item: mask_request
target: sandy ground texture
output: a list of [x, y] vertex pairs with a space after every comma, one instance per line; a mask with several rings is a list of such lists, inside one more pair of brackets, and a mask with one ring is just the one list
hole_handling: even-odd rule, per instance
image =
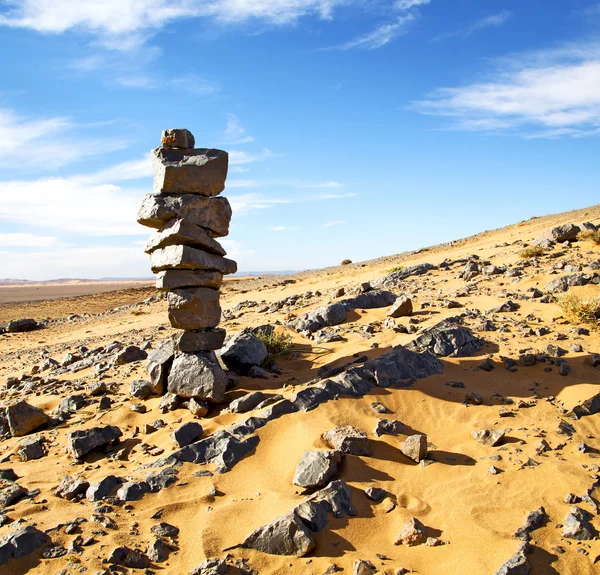
[[[0, 443], [0, 470], [12, 469], [26, 493], [7, 503], [0, 479], [0, 538], [28, 525], [47, 533], [53, 544], [0, 566], [0, 574], [143, 573], [142, 569], [111, 565], [106, 561], [118, 545], [146, 552], [157, 536], [150, 530], [162, 521], [180, 529], [177, 538], [164, 538], [166, 559], [148, 564], [147, 573], [187, 574], [208, 558], [227, 558], [231, 573], [295, 574], [415, 572], [424, 575], [494, 575], [523, 542], [514, 536], [529, 513], [543, 506], [547, 517], [530, 535], [527, 559], [532, 574], [589, 575], [600, 572], [599, 463], [600, 413], [572, 420], [569, 411], [600, 392], [600, 368], [592, 367], [594, 353], [600, 353], [598, 327], [567, 318], [546, 285], [557, 278], [582, 271], [600, 258], [600, 248], [588, 239], [554, 247], [538, 258], [524, 259], [518, 253], [552, 226], [567, 223], [600, 222], [600, 207], [534, 219], [449, 244], [363, 263], [281, 277], [265, 277], [227, 282], [222, 291], [223, 325], [230, 334], [268, 324], [292, 339], [293, 349], [274, 358], [279, 369], [264, 379], [243, 378], [205, 417], [196, 418], [184, 407], [162, 413], [160, 396], [137, 400], [129, 394], [131, 381], [147, 378], [145, 360], [118, 365], [113, 359], [128, 345], [149, 351], [174, 332], [167, 324], [166, 303], [156, 290], [146, 287], [37, 302], [17, 302], [0, 306], [0, 322], [27, 317], [46, 322], [44, 328], [33, 332], [0, 335], [0, 383], [10, 378], [0, 393], [2, 408], [24, 400], [50, 414], [67, 396], [80, 395], [88, 402], [61, 425], [37, 429], [25, 437], [5, 437]], [[176, 451], [171, 432], [184, 421], [199, 421], [205, 438], [261, 412], [230, 413], [228, 404], [253, 390], [290, 399], [317, 379], [325, 366], [360, 365], [414, 339], [441, 320], [462, 315], [462, 325], [484, 341], [481, 350], [467, 357], [440, 357], [444, 372], [403, 387], [376, 387], [360, 398], [343, 397], [273, 419], [252, 434], [258, 438], [255, 447], [226, 473], [218, 473], [213, 465], [186, 463], [176, 468], [177, 481], [160, 491], [123, 503], [111, 492], [104, 501], [66, 500], [54, 494], [66, 474], [94, 483], [110, 475], [137, 482], [156, 470], [144, 467]], [[287, 513], [308, 497], [291, 479], [304, 450], [327, 449], [322, 434], [335, 427], [351, 425], [367, 433], [371, 456], [345, 455], [335, 478], [348, 484], [356, 514], [330, 518], [325, 528], [313, 536], [317, 546], [304, 557], [278, 556], [238, 547], [252, 531]], [[413, 314], [388, 322], [389, 307], [349, 311], [345, 322], [325, 331], [341, 336], [341, 341], [318, 342], [292, 330], [287, 323], [315, 307], [344, 299], [398, 267], [424, 263], [439, 266], [423, 275], [411, 276], [387, 290], [413, 298]], [[117, 425], [123, 434], [119, 444], [92, 453], [74, 463], [65, 450], [69, 433], [104, 425]], [[562, 537], [562, 525], [574, 504], [590, 515], [592, 539], [579, 540]], [[394, 545], [405, 524], [414, 517], [426, 526], [429, 545]], [[401, 453], [402, 441], [414, 433], [427, 435], [427, 459], [418, 464]], [[521, 273], [480, 273], [466, 280], [461, 275], [469, 259]], [[44, 438], [45, 456], [24, 462], [18, 451], [25, 440]], [[505, 429], [505, 439], [495, 448], [473, 440], [472, 430]], [[67, 353], [93, 358], [89, 367], [76, 371], [60, 365]], [[400, 434], [376, 436], [373, 432], [380, 418], [399, 421]], [[561, 360], [518, 361], [528, 354], [553, 354], [553, 345], [565, 350]], [[111, 406], [104, 410], [89, 386], [104, 381]], [[598, 283], [570, 288], [568, 293], [597, 298], [600, 294]], [[386, 491], [382, 502], [371, 501], [364, 492], [374, 486]], [[517, 304], [515, 311], [490, 311], [509, 300]], [[358, 560], [371, 562], [374, 570], [358, 570]], [[161, 418], [165, 425], [154, 431], [147, 426]], [[378, 402], [387, 409], [383, 415], [372, 405]], [[334, 297], [342, 286], [347, 296]], [[492, 370], [480, 368], [487, 358]]]

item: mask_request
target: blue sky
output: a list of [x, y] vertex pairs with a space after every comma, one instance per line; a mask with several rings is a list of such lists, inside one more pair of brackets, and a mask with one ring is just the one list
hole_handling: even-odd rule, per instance
[[185, 127], [193, 131], [198, 146], [223, 148], [231, 153], [226, 193], [235, 212], [230, 235], [223, 243], [242, 271], [303, 269], [334, 265], [346, 258], [359, 261], [454, 239], [535, 216], [598, 203], [600, 112], [600, 3], [594, 0], [197, 0], [0, 0], [0, 47], [2, 51], [0, 94], [0, 254], [3, 278], [46, 279], [62, 277], [149, 277], [149, 262], [142, 249], [149, 231], [134, 222], [143, 194], [152, 190], [148, 150], [158, 145], [162, 128]]

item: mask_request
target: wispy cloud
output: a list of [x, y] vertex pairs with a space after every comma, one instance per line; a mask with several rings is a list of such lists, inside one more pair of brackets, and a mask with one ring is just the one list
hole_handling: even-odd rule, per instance
[[58, 244], [59, 242], [58, 238], [51, 236], [43, 236], [26, 233], [0, 233], [0, 247], [49, 247]]
[[462, 28], [444, 33], [437, 36], [432, 39], [434, 41], [439, 41], [455, 37], [467, 38], [477, 32], [492, 27], [500, 27], [512, 18], [513, 14], [509, 11], [502, 11], [502, 12], [482, 18]]
[[[227, 184], [227, 188], [237, 188], [282, 187], [292, 187], [298, 189], [339, 189], [345, 185], [340, 182], [334, 181], [308, 182], [294, 179], [282, 180], [284, 179], [262, 180], [247, 179], [241, 180], [230, 179]], [[341, 194], [329, 193], [327, 194], [321, 194], [318, 196], [324, 198], [349, 197], [356, 194]]]
[[265, 160], [274, 157], [275, 155], [272, 151], [265, 147], [262, 151], [256, 152], [250, 152], [235, 150], [229, 151], [229, 163], [234, 166], [247, 164]]
[[338, 226], [343, 225], [347, 222], [344, 221], [331, 221], [321, 225], [322, 228], [327, 228], [334, 227]]
[[272, 231], [278, 232], [296, 230], [301, 229], [301, 227], [299, 226], [287, 226], [281, 225], [279, 226], [271, 227]]
[[394, 22], [381, 25], [372, 31], [347, 42], [324, 49], [325, 50], [340, 50], [345, 51], [360, 48], [370, 50], [378, 49], [389, 43], [397, 37], [407, 32], [409, 25], [416, 19], [412, 13], [407, 15], [398, 17]]
[[395, 8], [399, 10], [408, 10], [412, 8], [428, 4], [432, 1], [430, 0], [396, 0], [394, 4]]
[[224, 141], [226, 144], [239, 145], [253, 142], [256, 139], [247, 133], [240, 120], [235, 114], [230, 113], [228, 116], [227, 126], [224, 135]]
[[513, 56], [500, 61], [496, 71], [489, 80], [473, 83], [460, 87], [439, 89], [423, 100], [412, 104], [412, 108], [426, 114], [452, 118], [452, 128], [496, 132], [516, 131], [526, 137], [590, 136], [600, 134], [600, 44], [585, 44]]

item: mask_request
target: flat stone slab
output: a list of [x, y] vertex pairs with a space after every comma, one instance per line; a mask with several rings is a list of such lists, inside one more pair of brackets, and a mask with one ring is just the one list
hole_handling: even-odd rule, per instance
[[220, 327], [215, 329], [182, 331], [174, 336], [174, 341], [175, 349], [182, 352], [212, 351], [220, 349], [223, 345], [226, 335], [226, 331]]
[[168, 314], [169, 320], [172, 326], [178, 329], [187, 330], [194, 330], [210, 328], [214, 328], [219, 324], [221, 316], [221, 309], [219, 301], [219, 292], [209, 288], [181, 288], [169, 292], [167, 297], [168, 305]]
[[232, 212], [231, 207], [227, 199], [223, 197], [209, 198], [192, 194], [185, 194], [174, 196], [163, 194], [157, 195], [147, 194], [144, 198], [136, 220], [143, 226], [160, 229], [169, 221], [175, 218], [185, 219], [210, 231], [214, 237], [222, 237], [228, 235]]
[[153, 251], [151, 255], [151, 268], [154, 273], [167, 270], [180, 269], [202, 270], [217, 271], [222, 274], [231, 274], [237, 272], [237, 264], [232, 260], [191, 247], [183, 245], [174, 245]]
[[215, 271], [193, 270], [166, 270], [158, 273], [156, 283], [156, 289], [168, 291], [180, 288], [193, 287], [203, 287], [215, 289], [219, 289], [222, 283], [223, 275], [219, 272]]
[[228, 153], [222, 150], [201, 148], [195, 149], [181, 149], [169, 147], [158, 147], [152, 151], [151, 158], [154, 175], [154, 192], [159, 193], [173, 194], [190, 193], [205, 196], [215, 196], [224, 190], [228, 169]]
[[225, 249], [202, 228], [187, 220], [177, 218], [168, 222], [151, 236], [145, 247], [145, 253], [151, 253], [157, 249], [175, 245], [185, 245], [201, 249], [222, 256], [226, 255]]

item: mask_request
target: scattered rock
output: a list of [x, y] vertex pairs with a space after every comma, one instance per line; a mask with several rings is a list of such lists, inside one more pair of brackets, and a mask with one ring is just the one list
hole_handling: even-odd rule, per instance
[[427, 541], [426, 528], [419, 520], [414, 517], [406, 523], [396, 540], [394, 544], [399, 545], [415, 546], [423, 544]]
[[304, 451], [301, 459], [296, 468], [293, 480], [293, 484], [305, 488], [323, 487], [333, 479], [338, 471], [338, 467], [341, 462], [343, 454], [339, 451], [329, 450], [321, 450], [319, 451]]
[[371, 452], [370, 447], [366, 433], [352, 426], [344, 426], [335, 428], [323, 434], [323, 438], [334, 450], [338, 450], [352, 455], [365, 456], [369, 456]]
[[203, 435], [203, 429], [201, 425], [196, 422], [187, 422], [182, 424], [173, 431], [172, 438], [179, 447], [184, 447], [198, 440]]
[[474, 430], [471, 434], [472, 438], [482, 444], [494, 447], [500, 444], [503, 439], [505, 435], [505, 430], [491, 429], [485, 430]]
[[104, 427], [94, 427], [87, 430], [78, 430], [70, 433], [67, 438], [67, 453], [74, 459], [80, 459], [93, 450], [100, 447], [116, 442], [122, 435], [121, 430], [115, 426], [108, 425]]
[[49, 417], [40, 409], [31, 405], [22, 399], [21, 401], [11, 405], [6, 408], [6, 417], [12, 436], [17, 437], [23, 436], [35, 430], [48, 423]]
[[401, 445], [400, 448], [403, 454], [410, 459], [418, 463], [427, 457], [428, 450], [427, 449], [427, 436], [420, 434], [410, 435]]

